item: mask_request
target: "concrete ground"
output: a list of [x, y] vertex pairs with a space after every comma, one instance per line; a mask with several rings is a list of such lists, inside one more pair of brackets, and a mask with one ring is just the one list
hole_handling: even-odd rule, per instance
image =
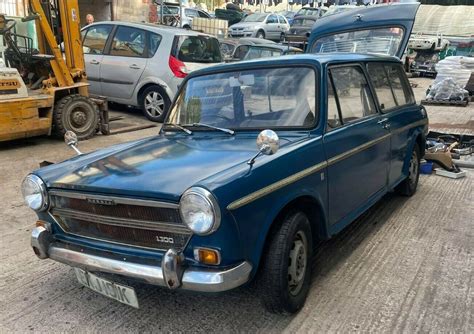
[[[21, 179], [44, 160], [59, 161], [72, 156], [73, 152], [58, 140], [47, 138], [35, 138], [0, 145], [0, 190], [2, 194], [0, 226], [0, 333], [33, 331], [44, 332], [72, 331], [77, 332], [156, 332], [160, 331], [191, 332], [405, 332], [448, 332], [465, 333], [474, 332], [473, 299], [474, 208], [473, 188], [474, 170], [469, 170], [466, 178], [455, 180], [433, 175], [421, 176], [418, 191], [411, 199], [388, 195], [363, 216], [333, 239], [321, 245], [313, 260], [313, 278], [310, 292], [305, 306], [299, 314], [287, 318], [267, 313], [256, 298], [252, 289], [244, 288], [220, 295], [205, 295], [172, 292], [150, 286], [135, 284], [141, 308], [137, 310], [108, 299], [81, 286], [76, 280], [72, 268], [49, 260], [40, 260], [35, 257], [29, 245], [30, 233], [36, 219], [35, 214], [24, 206], [20, 191]], [[474, 133], [474, 127], [465, 126], [474, 120], [474, 106], [465, 107], [427, 107], [431, 122], [464, 133]], [[79, 144], [82, 151], [90, 151], [112, 144], [156, 134], [159, 128], [148, 129], [111, 136], [99, 136]], [[124, 109], [115, 115], [125, 115], [127, 123], [147, 123], [138, 115]], [[426, 79], [414, 79], [421, 87], [415, 89], [419, 100], [430, 81]]]

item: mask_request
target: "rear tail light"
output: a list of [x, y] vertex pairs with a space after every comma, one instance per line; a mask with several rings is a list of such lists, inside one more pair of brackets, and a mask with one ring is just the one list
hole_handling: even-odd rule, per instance
[[175, 76], [179, 78], [185, 78], [188, 73], [186, 68], [185, 64], [173, 56], [170, 56], [169, 59], [169, 66], [174, 75]]

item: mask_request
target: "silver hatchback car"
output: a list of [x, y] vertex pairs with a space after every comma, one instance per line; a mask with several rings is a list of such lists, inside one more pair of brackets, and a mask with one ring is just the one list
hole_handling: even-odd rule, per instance
[[218, 41], [215, 37], [204, 34], [182, 29], [148, 24], [138, 24], [114, 21], [112, 22], [100, 22], [87, 26], [82, 30], [85, 62], [91, 94], [105, 96], [109, 101], [139, 107], [143, 110], [144, 115], [150, 120], [161, 122], [164, 118], [183, 78], [192, 71], [218, 63], [223, 62]]
[[231, 37], [253, 37], [269, 39], [270, 40], [283, 41], [285, 34], [290, 30], [290, 26], [286, 18], [282, 15], [269, 13], [255, 13], [246, 17], [240, 22], [230, 26], [229, 33]]

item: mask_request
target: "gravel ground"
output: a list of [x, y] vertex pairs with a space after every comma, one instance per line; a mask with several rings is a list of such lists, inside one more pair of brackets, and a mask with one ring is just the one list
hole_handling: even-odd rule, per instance
[[[291, 317], [274, 316], [265, 311], [251, 289], [243, 288], [220, 295], [205, 295], [172, 292], [150, 286], [135, 284], [141, 308], [137, 310], [108, 299], [79, 285], [71, 268], [49, 260], [40, 260], [35, 257], [29, 245], [30, 233], [35, 221], [35, 215], [24, 206], [20, 193], [21, 179], [43, 160], [58, 161], [71, 157], [74, 153], [60, 141], [48, 138], [34, 138], [0, 145], [0, 182], [3, 199], [0, 204], [0, 332], [56, 332], [63, 331], [86, 332], [164, 331], [189, 332], [350, 332], [474, 332], [473, 277], [474, 228], [473, 183], [474, 171], [469, 170], [466, 179], [453, 180], [433, 175], [421, 177], [418, 192], [410, 199], [388, 195], [356, 222], [333, 239], [321, 245], [313, 260], [313, 280], [309, 296], [303, 311]], [[427, 107], [431, 123], [448, 125], [449, 130], [474, 133], [474, 128], [465, 125], [474, 120], [474, 109], [472, 105], [465, 108]], [[89, 151], [115, 143], [152, 135], [157, 132], [157, 127], [144, 130], [106, 137], [100, 136], [79, 144], [82, 151]], [[423, 87], [414, 89], [420, 98], [430, 81], [426, 79], [412, 79]], [[141, 124], [141, 117], [123, 110], [119, 114]]]

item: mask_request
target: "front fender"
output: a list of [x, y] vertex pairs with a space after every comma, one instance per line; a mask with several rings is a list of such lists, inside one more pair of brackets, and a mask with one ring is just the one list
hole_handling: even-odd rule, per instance
[[420, 135], [421, 140], [421, 144], [419, 148], [420, 150], [420, 157], [421, 159], [424, 155], [425, 147], [426, 140], [424, 132], [420, 127], [418, 127], [413, 129], [411, 134], [410, 135], [410, 140], [408, 145], [407, 146], [407, 150], [405, 153], [404, 163], [403, 165], [402, 172], [404, 176], [408, 176], [409, 162], [410, 164], [411, 154], [412, 152], [416, 143], [417, 143], [417, 139]]

